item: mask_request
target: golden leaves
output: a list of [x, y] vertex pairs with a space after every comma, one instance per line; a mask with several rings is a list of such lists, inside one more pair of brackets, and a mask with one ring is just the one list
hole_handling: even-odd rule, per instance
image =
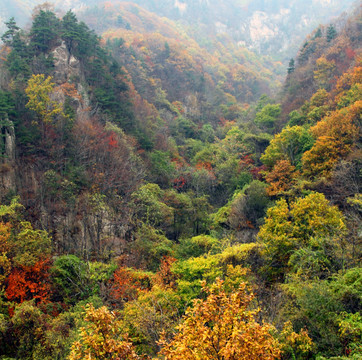
[[62, 107], [59, 103], [51, 99], [51, 94], [53, 89], [55, 85], [52, 81], [52, 77], [48, 76], [45, 80], [45, 74], [41, 74], [37, 75], [33, 75], [28, 81], [28, 85], [25, 91], [29, 99], [26, 107], [36, 112], [42, 122], [47, 123], [51, 122], [56, 115], [62, 115], [64, 116], [63, 112]]
[[178, 332], [171, 343], [167, 344], [165, 340], [161, 339], [160, 344], [164, 346], [160, 353], [167, 360], [199, 360], [203, 359], [244, 360], [252, 360], [262, 358], [267, 360], [278, 359], [280, 355], [279, 344], [270, 333], [272, 326], [265, 324], [261, 325], [255, 321], [258, 310], [249, 310], [250, 304], [254, 297], [252, 293], [247, 292], [245, 283], [241, 283], [237, 291], [228, 293], [224, 290], [223, 281], [218, 279], [214, 285], [209, 288], [204, 288], [208, 294], [206, 300], [195, 300], [192, 308], [187, 309], [183, 322], [178, 327]]
[[89, 304], [86, 308], [86, 314], [84, 319], [88, 324], [80, 329], [80, 340], [73, 343], [71, 352], [68, 358], [70, 360], [74, 360], [95, 359], [99, 360], [103, 359], [126, 360], [139, 359], [133, 348], [133, 344], [128, 341], [127, 336], [123, 336], [121, 333], [120, 323], [115, 313], [109, 310], [104, 306], [96, 310], [93, 305]]

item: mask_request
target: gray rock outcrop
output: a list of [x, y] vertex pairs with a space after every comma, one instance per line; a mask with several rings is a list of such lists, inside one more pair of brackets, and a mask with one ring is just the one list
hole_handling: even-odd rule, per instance
[[10, 192], [15, 191], [16, 187], [15, 157], [16, 150], [15, 137], [14, 124], [7, 117], [0, 122], [0, 200]]
[[54, 59], [55, 72], [54, 73], [54, 79], [57, 84], [62, 84], [68, 81], [76, 80], [80, 80], [82, 74], [81, 69], [80, 61], [71, 54], [69, 52], [64, 41], [57, 47], [53, 50], [52, 55]]

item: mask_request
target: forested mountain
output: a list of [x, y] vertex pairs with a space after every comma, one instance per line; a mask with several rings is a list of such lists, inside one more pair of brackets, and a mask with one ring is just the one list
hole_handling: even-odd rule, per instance
[[[168, 0], [160, 1], [151, 1], [139, 0], [134, 2], [149, 10], [167, 18], [175, 20], [184, 25], [189, 33], [197, 36], [199, 42], [208, 42], [210, 35], [227, 34], [236, 43], [264, 55], [270, 55], [276, 59], [285, 60], [294, 55], [303, 37], [320, 24], [327, 22], [334, 17], [339, 17], [342, 12], [350, 9], [351, 5], [358, 3], [352, 0], [346, 1], [329, 0], [283, 1], [245, 0], [241, 1], [237, 0], [220, 1], [214, 0], [202, 1], [204, 0], [194, 1], [189, 0], [175, 1]], [[102, 9], [102, 3], [98, 1], [92, 2]], [[110, 26], [104, 22], [104, 26]]]
[[[282, 0], [265, 1], [261, 0], [228, 0], [224, 1], [214, 0], [175, 0], [156, 0], [138, 0], [132, 2], [162, 17], [174, 20], [183, 25], [188, 33], [196, 37], [201, 44], [209, 41], [211, 35], [226, 34], [232, 39], [235, 44], [244, 45], [249, 49], [263, 55], [268, 55], [284, 62], [295, 54], [304, 37], [320, 24], [327, 23], [332, 19], [340, 16], [343, 11], [350, 11], [352, 4], [358, 5], [358, 1], [352, 0], [307, 0], [302, 2], [297, 0], [290, 1]], [[0, 20], [5, 21], [12, 16], [16, 17], [17, 22], [23, 25], [27, 23], [34, 6], [41, 4], [41, 0], [15, 0], [13, 1], [4, 1], [0, 6]], [[73, 8], [81, 17], [84, 11], [93, 10], [97, 15], [111, 3], [115, 6], [119, 3], [127, 4], [127, 1], [116, 1], [106, 2], [102, 0], [68, 0], [66, 1], [55, 1], [55, 9], [63, 12]], [[111, 23], [103, 22], [102, 27], [109, 27]], [[86, 16], [84, 21], [88, 24]], [[0, 27], [1, 32], [5, 29]]]
[[[249, 14], [259, 2], [238, 2], [228, 9], [223, 2], [158, 2], [147, 2], [148, 10], [135, 3], [106, 3], [100, 7], [82, 9], [80, 15], [101, 37], [71, 11], [57, 16], [48, 3], [35, 8], [30, 28], [21, 30], [14, 19], [7, 20], [0, 53], [0, 359], [228, 359], [361, 359], [361, 230], [361, 115], [362, 97], [361, 8], [329, 24], [318, 26], [301, 44], [299, 52], [289, 63], [285, 81], [281, 84], [282, 65], [236, 44], [234, 34], [210, 27], [210, 37], [206, 39], [203, 25], [233, 9], [235, 17], [241, 8]], [[198, 30], [185, 27], [186, 14], [197, 16]], [[332, 13], [341, 6], [330, 0], [328, 10]], [[279, 7], [264, 8], [271, 15]], [[150, 11], [162, 6], [158, 15]], [[199, 10], [206, 8], [202, 19]], [[163, 18], [162, 14], [179, 21]]]

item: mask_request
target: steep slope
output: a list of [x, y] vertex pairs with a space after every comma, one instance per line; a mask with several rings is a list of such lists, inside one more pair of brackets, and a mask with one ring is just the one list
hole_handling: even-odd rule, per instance
[[[104, 32], [104, 37], [111, 39], [121, 38], [125, 41], [124, 47], [136, 53], [137, 59], [145, 63], [145, 70], [148, 71], [147, 78], [161, 78], [164, 85], [168, 82], [167, 91], [176, 91], [179, 86], [195, 92], [210, 92], [210, 80], [213, 87], [218, 87], [222, 92], [231, 94], [240, 102], [249, 102], [255, 100], [263, 93], [269, 93], [278, 86], [278, 80], [275, 74], [280, 68], [280, 64], [259, 58], [245, 48], [236, 46], [227, 36], [221, 36], [210, 41], [209, 49], [202, 47], [190, 36], [173, 22], [157, 16], [135, 5], [129, 4], [122, 4], [114, 6], [110, 4], [102, 10], [87, 11], [86, 17], [92, 28], [99, 28], [107, 23], [107, 28], [114, 23], [114, 28]], [[174, 93], [169, 100], [174, 101], [178, 100], [183, 101], [184, 95]], [[175, 83], [176, 78], [183, 73], [184, 77]], [[194, 78], [194, 84], [190, 82]], [[203, 91], [202, 86], [207, 87]]]
[[195, 22], [206, 27], [201, 32], [227, 33], [237, 42], [243, 42], [251, 49], [266, 55], [272, 55], [284, 59], [297, 50], [298, 45], [306, 34], [313, 30], [318, 24], [328, 22], [333, 16], [337, 16], [343, 11], [347, 10], [355, 1], [342, 1], [309, 0], [302, 3], [298, 1], [264, 1], [260, 0], [254, 1], [189, 1], [174, 1], [150, 2], [140, 0], [139, 4], [159, 14], [185, 22], [197, 31], [198, 28], [194, 26]]
[[361, 43], [362, 39], [361, 34], [361, 6], [359, 6], [352, 15], [347, 18], [343, 16], [326, 26], [320, 26], [310, 35], [305, 40], [294, 61], [294, 58], [289, 65], [288, 76], [284, 88], [283, 110], [286, 115], [291, 109], [295, 109], [299, 107], [315, 93], [318, 89], [333, 90], [337, 83], [337, 79], [361, 56]]
[[[246, 50], [237, 49], [227, 59], [219, 54], [209, 54], [171, 24], [146, 12], [143, 16], [134, 16], [134, 28], [138, 21], [140, 32], [151, 23], [161, 29], [165, 35], [143, 33], [125, 29], [109, 32], [107, 41], [102, 41], [69, 11], [60, 21], [52, 12], [40, 10], [36, 15], [30, 31], [22, 33], [13, 22], [3, 37], [1, 82], [2, 110], [2, 157], [1, 196], [4, 201], [17, 192], [27, 207], [27, 215], [37, 224], [45, 227], [53, 234], [58, 252], [83, 252], [94, 254], [120, 249], [120, 243], [135, 239], [142, 227], [134, 214], [139, 212], [135, 194], [143, 181], [151, 181], [159, 193], [168, 198], [168, 207], [175, 221], [162, 225], [163, 232], [175, 240], [187, 233], [197, 235], [206, 228], [208, 203], [225, 203], [235, 189], [250, 181], [253, 176], [242, 171], [244, 164], [238, 161], [250, 151], [241, 147], [233, 148], [243, 134], [234, 127], [236, 120], [245, 113], [249, 101], [256, 100], [262, 92], [269, 91], [267, 85], [271, 78], [271, 71], [256, 72], [248, 68], [263, 69], [260, 63], [252, 64], [252, 55]], [[216, 153], [211, 165], [207, 154], [195, 158], [196, 154], [210, 148]], [[13, 152], [8, 151], [15, 140], [17, 145], [15, 174]], [[192, 225], [188, 226], [192, 219], [190, 214], [199, 212], [200, 219]], [[224, 161], [230, 151], [234, 154], [226, 170]], [[242, 60], [246, 65], [236, 64]]]
[[[93, 250], [99, 239], [92, 217], [82, 206], [102, 204], [102, 198], [108, 193], [111, 198], [116, 194], [126, 201], [142, 180], [143, 166], [132, 145], [133, 140], [124, 133], [137, 135], [139, 130], [129, 98], [128, 88], [121, 70], [100, 45], [98, 37], [83, 24], [78, 22], [74, 14], [69, 13], [59, 21], [51, 11], [40, 11], [28, 33], [22, 33], [13, 25], [3, 38], [6, 44], [2, 49], [6, 59], [2, 58], [1, 109], [1, 130], [14, 136], [1, 138], [2, 163], [1, 199], [6, 199], [15, 191], [27, 206], [28, 216], [52, 231], [61, 251], [79, 250], [85, 233], [89, 234]], [[8, 159], [8, 144], [16, 140], [16, 175], [13, 182], [6, 181], [8, 170], [14, 168], [14, 159], [11, 155], [11, 168]], [[94, 199], [92, 188], [102, 196]], [[66, 187], [69, 195], [60, 195]], [[71, 238], [77, 238], [75, 244]], [[98, 225], [102, 227], [103, 219]]]

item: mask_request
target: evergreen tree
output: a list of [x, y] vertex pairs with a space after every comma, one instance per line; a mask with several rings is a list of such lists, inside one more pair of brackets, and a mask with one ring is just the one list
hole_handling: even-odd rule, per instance
[[4, 118], [8, 116], [14, 109], [15, 105], [11, 95], [11, 93], [0, 90], [0, 118]]
[[80, 57], [89, 57], [95, 54], [99, 57], [104, 61], [105, 52], [99, 45], [99, 40], [100, 38], [96, 35], [94, 31], [89, 29], [89, 28], [84, 22], [80, 22], [78, 27], [80, 34], [80, 41], [78, 47], [78, 52]]
[[289, 73], [287, 74], [290, 74], [294, 72], [295, 70], [295, 62], [293, 58], [291, 59], [290, 59], [287, 72]]
[[6, 44], [11, 46], [15, 35], [17, 34], [20, 29], [16, 24], [14, 17], [11, 17], [9, 21], [5, 23], [8, 29], [1, 37], [1, 40]]
[[165, 43], [165, 51], [164, 49], [165, 58], [168, 58], [170, 55], [170, 47], [167, 41]]
[[59, 21], [53, 12], [40, 10], [39, 14], [35, 18], [33, 22], [32, 28], [30, 32], [31, 43], [31, 47], [37, 52], [46, 52], [50, 50], [58, 36], [59, 28]]
[[322, 31], [320, 27], [319, 27], [316, 32], [313, 38], [315, 39], [318, 38], [322, 37]]
[[[15, 77], [19, 76], [23, 78], [28, 78], [31, 74], [30, 62], [31, 58], [31, 52], [29, 51], [29, 47], [23, 39], [21, 29], [14, 31], [10, 32], [14, 34], [8, 36], [7, 44], [13, 49], [8, 55], [6, 61], [6, 65], [11, 75]], [[15, 29], [15, 27], [12, 28]]]
[[75, 14], [70, 10], [69, 10], [63, 18], [62, 21], [62, 31], [63, 29], [62, 36], [63, 40], [64, 40], [68, 50], [71, 53], [73, 53], [75, 47], [80, 41], [80, 36], [78, 26], [78, 21]]
[[99, 46], [99, 39], [97, 35], [91, 30], [88, 27], [84, 22], [78, 22], [76, 15], [72, 11], [68, 11], [66, 15], [62, 18], [62, 37], [65, 42], [69, 52], [71, 53], [81, 60], [85, 61], [87, 57], [89, 57], [97, 53], [98, 57], [101, 49]]
[[337, 36], [337, 32], [334, 26], [334, 25], [331, 24], [327, 29], [327, 42], [329, 42], [333, 40]]

